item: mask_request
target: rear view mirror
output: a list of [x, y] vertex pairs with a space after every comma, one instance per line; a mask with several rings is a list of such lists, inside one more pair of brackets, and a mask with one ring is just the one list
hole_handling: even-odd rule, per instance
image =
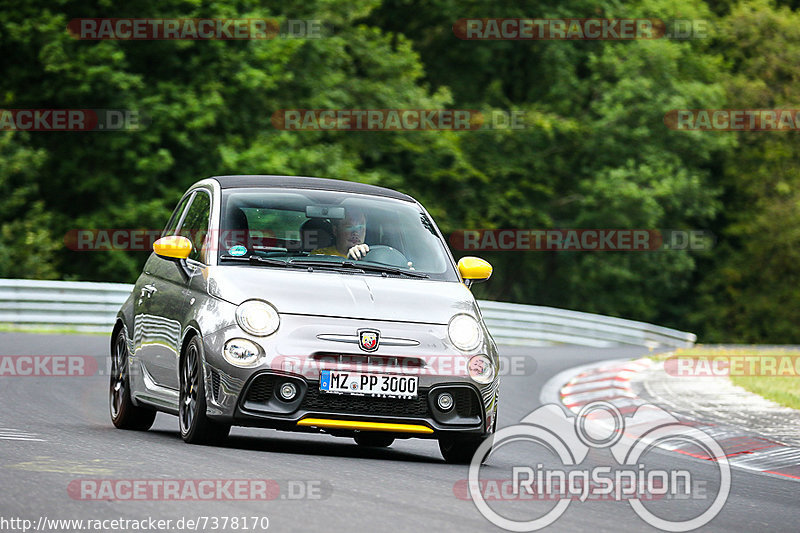
[[309, 218], [327, 218], [332, 220], [335, 219], [345, 219], [345, 208], [343, 207], [318, 205], [310, 205], [306, 207], [306, 216]]
[[192, 250], [192, 243], [188, 238], [181, 236], [166, 236], [156, 241], [153, 245], [154, 252], [160, 257], [166, 259], [186, 259], [190, 254]]
[[485, 281], [489, 279], [493, 271], [491, 264], [484, 260], [476, 257], [467, 256], [460, 259], [458, 263], [458, 267], [459, 273], [467, 286], [470, 287], [472, 283]]

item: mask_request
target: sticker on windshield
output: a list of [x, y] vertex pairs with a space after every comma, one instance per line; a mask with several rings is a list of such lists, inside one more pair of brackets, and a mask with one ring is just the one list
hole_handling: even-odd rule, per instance
[[234, 256], [243, 256], [247, 254], [247, 249], [245, 246], [241, 245], [236, 245], [231, 247], [228, 251], [229, 255]]

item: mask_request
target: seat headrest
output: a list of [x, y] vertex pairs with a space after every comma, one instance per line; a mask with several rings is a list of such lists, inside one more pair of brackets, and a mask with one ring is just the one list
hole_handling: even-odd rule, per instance
[[301, 235], [302, 247], [304, 251], [310, 251], [331, 246], [335, 243], [332, 226], [328, 220], [316, 218], [312, 218], [303, 223], [301, 227]]
[[249, 232], [249, 225], [247, 217], [243, 210], [239, 207], [235, 207], [229, 211], [226, 218], [226, 222], [221, 228], [221, 233], [222, 241], [224, 246], [230, 246], [234, 244], [241, 244], [250, 247], [251, 239]]

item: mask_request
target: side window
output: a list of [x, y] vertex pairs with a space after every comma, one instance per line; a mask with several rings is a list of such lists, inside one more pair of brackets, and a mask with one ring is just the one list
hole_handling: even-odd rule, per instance
[[179, 234], [188, 238], [192, 241], [193, 247], [189, 258], [203, 263], [203, 246], [209, 228], [210, 208], [211, 201], [209, 195], [202, 190], [198, 190], [187, 212], [183, 222], [180, 227]]
[[192, 195], [188, 195], [182, 199], [174, 211], [166, 227], [162, 233], [161, 237], [172, 235], [174, 235], [180, 220], [182, 214]]

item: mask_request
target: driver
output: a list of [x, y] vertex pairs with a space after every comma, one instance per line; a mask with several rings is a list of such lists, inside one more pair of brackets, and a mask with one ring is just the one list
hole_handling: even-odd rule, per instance
[[331, 246], [315, 250], [311, 252], [313, 254], [332, 255], [354, 259], [361, 259], [369, 250], [369, 246], [363, 242], [366, 232], [366, 218], [364, 212], [355, 206], [347, 209], [345, 218], [341, 219], [336, 219], [333, 224], [333, 233], [335, 240], [335, 244]]

